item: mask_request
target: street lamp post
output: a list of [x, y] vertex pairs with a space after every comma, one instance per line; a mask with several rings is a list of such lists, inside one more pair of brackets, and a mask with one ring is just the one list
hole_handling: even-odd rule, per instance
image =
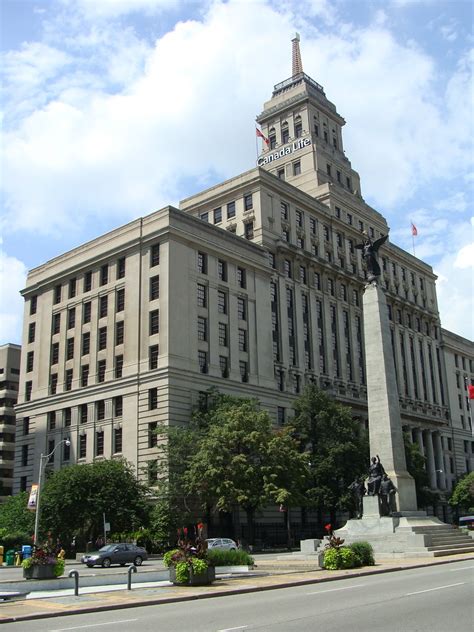
[[41, 454], [40, 458], [39, 471], [37, 492], [36, 499], [36, 514], [35, 518], [34, 541], [34, 545], [37, 546], [39, 525], [40, 511], [40, 499], [42, 483], [43, 469], [43, 462], [47, 462], [48, 460], [54, 453], [60, 445], [64, 443], [67, 447], [71, 445], [70, 439], [65, 439], [60, 441], [50, 453], [46, 455]]

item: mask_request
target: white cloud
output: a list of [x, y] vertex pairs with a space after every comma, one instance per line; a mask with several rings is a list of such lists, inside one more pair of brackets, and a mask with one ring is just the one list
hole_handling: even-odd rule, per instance
[[131, 13], [144, 12], [148, 14], [154, 14], [161, 11], [175, 8], [179, 4], [179, 0], [61, 0], [62, 4], [71, 8], [75, 8], [79, 9], [81, 13], [91, 19], [116, 18]]
[[0, 250], [0, 341], [21, 344], [21, 316], [23, 312], [23, 299], [19, 293], [19, 289], [24, 287], [26, 278], [27, 270], [25, 264], [14, 257], [8, 256], [4, 251]]

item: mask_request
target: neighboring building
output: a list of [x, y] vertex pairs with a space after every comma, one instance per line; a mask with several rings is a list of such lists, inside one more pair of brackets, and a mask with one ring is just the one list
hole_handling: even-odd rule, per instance
[[[182, 201], [179, 210], [169, 207], [132, 222], [30, 271], [25, 289], [24, 354], [22, 362], [15, 483], [16, 490], [26, 478], [28, 487], [36, 478], [40, 453], [50, 453], [60, 440], [70, 435], [73, 446], [55, 451], [54, 466], [122, 455], [152, 482], [156, 472], [156, 424], [183, 424], [211, 385], [229, 393], [257, 397], [280, 425], [290, 415], [293, 400], [308, 382], [315, 382], [353, 410], [354, 416], [367, 425], [367, 405], [364, 357], [362, 298], [365, 276], [359, 249], [362, 229], [375, 239], [389, 230], [384, 217], [363, 201], [358, 175], [343, 152], [342, 127], [344, 122], [319, 85], [302, 72], [298, 42], [294, 40], [294, 76], [276, 86], [272, 98], [257, 119], [269, 141], [258, 161], [258, 167]], [[381, 252], [382, 285], [386, 291], [400, 397], [403, 424], [426, 452], [432, 487], [445, 493], [453, 483], [444, 466], [452, 439], [434, 274], [431, 267], [390, 242]], [[22, 446], [28, 445], [32, 461], [21, 465]], [[22, 436], [23, 419], [29, 418], [31, 435]], [[33, 323], [37, 332], [36, 339], [28, 339]]]
[[13, 484], [15, 443], [15, 424], [16, 424], [14, 407], [17, 401], [20, 375], [21, 346], [13, 344], [0, 345], [0, 502], [4, 501], [6, 497], [12, 494]]

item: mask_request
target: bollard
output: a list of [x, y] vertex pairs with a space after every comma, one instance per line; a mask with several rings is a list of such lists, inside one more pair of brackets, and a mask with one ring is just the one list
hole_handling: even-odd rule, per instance
[[74, 582], [75, 584], [74, 589], [74, 595], [77, 596], [79, 595], [79, 572], [76, 570], [72, 570], [68, 572], [68, 577], [74, 577]]
[[129, 567], [128, 571], [127, 588], [129, 590], [131, 590], [131, 574], [137, 572], [137, 567], [133, 564]]

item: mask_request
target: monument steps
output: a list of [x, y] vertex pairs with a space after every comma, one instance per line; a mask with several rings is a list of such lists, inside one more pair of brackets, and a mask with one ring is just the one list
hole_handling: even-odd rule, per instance
[[444, 549], [430, 552], [433, 557], [438, 557], [456, 554], [473, 553], [474, 551], [474, 546], [467, 546], [460, 549], [454, 551], [451, 549]]

